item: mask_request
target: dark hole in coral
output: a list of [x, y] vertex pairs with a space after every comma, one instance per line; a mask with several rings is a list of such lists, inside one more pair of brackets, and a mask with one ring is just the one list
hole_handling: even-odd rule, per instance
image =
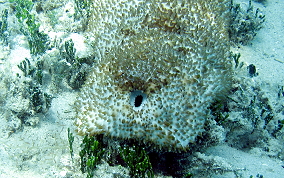
[[140, 110], [145, 103], [147, 99], [147, 95], [140, 90], [134, 90], [136, 91], [132, 91], [130, 95], [130, 104], [133, 108], [136, 111]]
[[136, 108], [137, 107], [141, 106], [143, 100], [143, 96], [142, 95], [137, 95], [139, 96], [136, 96], [134, 104]]

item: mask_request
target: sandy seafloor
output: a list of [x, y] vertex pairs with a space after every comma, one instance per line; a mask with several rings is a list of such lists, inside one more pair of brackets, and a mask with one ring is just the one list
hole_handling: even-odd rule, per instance
[[[31, 58], [28, 48], [26, 39], [16, 30], [10, 30], [16, 27], [15, 17], [9, 17], [9, 21], [14, 21], [10, 25], [9, 48], [1, 43], [0, 60], [0, 167], [0, 178], [27, 178], [56, 177], [60, 178], [75, 177], [87, 177], [80, 172], [78, 153], [80, 149], [79, 145], [82, 138], [78, 136], [75, 137], [74, 146], [74, 164], [70, 158], [67, 134], [67, 128], [76, 129], [73, 125], [75, 113], [72, 107], [77, 93], [68, 88], [56, 90], [57, 95], [53, 98], [51, 106], [46, 112], [32, 116], [24, 123], [19, 119], [17, 114], [29, 109], [29, 101], [20, 93], [24, 78], [17, 79], [16, 73], [22, 74], [17, 65], [26, 58]], [[200, 175], [194, 175], [193, 177], [231, 178], [238, 177], [247, 178], [261, 176], [265, 178], [284, 178], [284, 132], [283, 128], [274, 136], [261, 130], [256, 134], [247, 134], [251, 128], [246, 128], [246, 123], [241, 116], [244, 111], [236, 110], [231, 112], [228, 120], [243, 123], [238, 131], [232, 132], [225, 127], [216, 126], [216, 137], [218, 137], [219, 143], [195, 153], [196, 165], [188, 171], [200, 171]], [[256, 98], [268, 98], [267, 102], [272, 108], [274, 116], [266, 128], [270, 128], [279, 120], [284, 120], [284, 94], [280, 91], [284, 84], [284, 0], [268, 0], [265, 4], [253, 2], [254, 7], [259, 7], [266, 16], [266, 20], [262, 28], [254, 39], [249, 45], [232, 48], [232, 51], [241, 53], [240, 61], [244, 63], [243, 67], [236, 72], [236, 81], [240, 82], [243, 89], [252, 87], [258, 89], [242, 93], [244, 98], [256, 95]], [[63, 26], [72, 22], [73, 1], [47, 1], [58, 9], [58, 20], [62, 27], [58, 26], [55, 28], [62, 29], [63, 37], [72, 38], [77, 48], [77, 55], [84, 55], [88, 53], [88, 47], [84, 48], [83, 36], [66, 31]], [[95, 177], [128, 177], [128, 169], [121, 166], [109, 166], [104, 160], [95, 173]], [[40, 15], [42, 29], [51, 36], [55, 36], [48, 24], [44, 15]], [[255, 64], [258, 75], [250, 78], [246, 67], [250, 64]], [[0, 0], [0, 10], [10, 7], [5, 0]], [[50, 93], [55, 93], [52, 89], [47, 87], [42, 89]], [[248, 0], [237, 0], [243, 4], [247, 4]], [[237, 145], [251, 145], [246, 147]], [[161, 175], [155, 177], [167, 177]]]

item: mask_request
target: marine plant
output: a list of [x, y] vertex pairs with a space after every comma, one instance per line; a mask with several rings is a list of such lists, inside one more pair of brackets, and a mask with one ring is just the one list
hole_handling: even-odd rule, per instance
[[32, 109], [37, 113], [45, 113], [50, 108], [51, 104], [52, 96], [48, 94], [43, 92], [40, 86], [36, 86], [38, 85], [31, 83], [29, 84], [29, 88], [30, 100], [32, 105]]
[[88, 25], [88, 21], [91, 16], [92, 8], [92, 6], [91, 6], [93, 2], [92, 0], [75, 0], [75, 16], [74, 14], [75, 19], [80, 19], [81, 21], [81, 30], [84, 31], [87, 29]]
[[74, 43], [72, 39], [65, 41], [64, 45], [60, 48], [64, 48], [61, 50], [60, 49], [60, 54], [62, 58], [66, 59], [67, 62], [72, 65], [76, 63], [77, 63], [75, 53], [76, 53], [76, 49], [74, 47]]
[[29, 93], [29, 97], [31, 104], [33, 110], [37, 113], [39, 113], [46, 112], [51, 105], [52, 96], [42, 91], [41, 84], [42, 86], [42, 81], [43, 73], [42, 75], [43, 67], [42, 60], [38, 60], [35, 65], [32, 65], [32, 64], [29, 59], [25, 58], [19, 65], [17, 65], [19, 69], [23, 72], [24, 77], [26, 77], [33, 80], [29, 80], [25, 81], [26, 87], [26, 89]]
[[147, 153], [143, 147], [137, 146], [133, 145], [135, 146], [125, 146], [125, 147], [121, 149], [120, 155], [127, 165], [129, 167], [130, 171], [129, 173], [131, 177], [139, 178], [150, 177], [154, 177], [154, 173], [153, 172], [151, 163], [149, 157]]
[[32, 10], [33, 6], [33, 2], [30, 0], [9, 0], [14, 6], [15, 14], [17, 18], [20, 25], [20, 31], [27, 37], [31, 55], [39, 55], [44, 53], [48, 47], [48, 35], [44, 33], [39, 31], [40, 24], [36, 23], [35, 16], [35, 15], [30, 12]]
[[186, 176], [183, 177], [188, 178], [192, 178], [193, 176], [194, 175], [190, 172], [184, 175]]
[[267, 0], [253, 0], [256, 2], [262, 3], [263, 4], [267, 2]]
[[259, 9], [254, 10], [254, 9], [250, 0], [249, 1], [247, 9], [243, 9], [240, 5], [241, 4], [234, 4], [232, 0], [231, 1], [231, 8], [230, 10], [231, 16], [230, 20], [229, 33], [230, 40], [235, 44], [239, 44], [246, 45], [256, 36], [258, 30], [262, 29], [262, 24], [265, 20], [265, 15], [263, 15]]
[[244, 64], [244, 63], [239, 61], [239, 59], [241, 55], [240, 53], [236, 53], [230, 52], [230, 54], [229, 58], [230, 58], [234, 61], [235, 65], [235, 68], [239, 68], [237, 67], [241, 68]]
[[89, 61], [89, 58], [80, 58], [75, 56], [76, 52], [76, 48], [74, 47], [74, 43], [72, 39], [65, 41], [63, 45], [61, 46], [60, 53], [61, 58], [66, 60], [67, 65], [66, 68], [66, 77], [68, 85], [73, 89], [79, 89], [83, 84], [86, 78], [87, 73], [88, 69], [92, 63], [90, 59]]
[[20, 70], [22, 70], [23, 73], [25, 77], [31, 76], [34, 72], [35, 70], [36, 69], [32, 66], [31, 65], [30, 60], [26, 58], [24, 59], [26, 60], [21, 61], [20, 64], [17, 65]]
[[34, 81], [35, 81], [41, 85], [42, 85], [43, 71], [43, 61], [41, 60], [37, 60], [35, 65], [32, 64], [28, 58], [25, 58], [25, 60], [21, 61], [20, 64], [17, 65], [20, 70], [22, 70], [23, 73], [25, 77], [28, 77], [34, 79]]
[[81, 146], [82, 150], [79, 153], [80, 158], [81, 162], [81, 169], [82, 173], [87, 173], [87, 178], [92, 178], [94, 175], [94, 171], [99, 162], [100, 162], [105, 151], [105, 150], [102, 145], [103, 144], [94, 138], [96, 137], [86, 135], [83, 139]]
[[73, 155], [74, 155], [73, 151], [73, 147], [74, 137], [72, 132], [70, 132], [70, 128], [68, 128], [67, 132], [68, 130], [68, 141], [69, 145], [70, 155], [73, 162]]
[[280, 120], [278, 120], [278, 124], [277, 124], [275, 129], [272, 133], [272, 136], [276, 137], [278, 132], [283, 128], [284, 124], [284, 119]]
[[2, 11], [0, 22], [0, 39], [6, 44], [7, 44], [8, 32], [8, 20], [7, 22], [8, 14], [8, 9], [6, 9]]
[[221, 125], [228, 121], [227, 120], [229, 116], [228, 112], [226, 110], [225, 101], [221, 100], [216, 100], [218, 101], [213, 102], [211, 106], [210, 105], [211, 114], [213, 115], [214, 119], [217, 123], [219, 125]]
[[91, 12], [91, 8], [92, 0], [75, 0], [75, 18], [78, 18], [79, 16], [83, 17], [81, 16], [86, 16], [88, 18], [90, 16]]

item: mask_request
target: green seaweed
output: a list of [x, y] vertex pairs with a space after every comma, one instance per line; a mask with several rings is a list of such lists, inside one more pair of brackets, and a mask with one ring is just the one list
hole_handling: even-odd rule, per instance
[[272, 133], [272, 136], [276, 137], [278, 132], [283, 128], [284, 124], [284, 119], [280, 120], [278, 120], [278, 125], [277, 123], [276, 127]]
[[83, 85], [85, 80], [86, 80], [87, 73], [90, 66], [88, 65], [92, 63], [92, 60], [89, 58], [80, 58], [75, 56], [76, 52], [76, 50], [74, 46], [74, 43], [72, 39], [69, 40], [65, 41], [63, 45], [60, 48], [60, 54], [61, 58], [65, 59], [67, 64], [67, 69], [65, 70], [66, 74], [65, 76], [67, 80], [68, 85], [73, 89], [78, 89]]
[[121, 149], [120, 155], [124, 161], [130, 169], [130, 176], [135, 178], [154, 177], [154, 175], [148, 154], [146, 152], [142, 147], [136, 146], [131, 146], [133, 147], [126, 146], [125, 148]]
[[48, 35], [44, 33], [39, 31], [40, 24], [36, 23], [35, 16], [35, 15], [30, 13], [30, 10], [31, 12], [33, 6], [33, 2], [30, 0], [10, 0], [10, 2], [14, 4], [14, 6], [15, 14], [17, 18], [20, 25], [20, 31], [27, 37], [31, 55], [38, 55], [42, 54], [47, 50], [48, 46]]
[[0, 23], [0, 38], [7, 46], [8, 41], [7, 43], [8, 33], [8, 19], [7, 21], [8, 15], [8, 9], [6, 9], [2, 11], [2, 13]]
[[60, 50], [60, 55], [61, 53], [62, 58], [66, 59], [66, 60], [69, 64], [73, 65], [78, 63], [77, 60], [76, 55], [75, 57], [76, 49], [74, 47], [74, 43], [72, 39], [66, 41], [65, 42], [62, 48], [64, 49], [62, 50]]
[[31, 76], [34, 72], [35, 70], [35, 68], [31, 66], [31, 64], [29, 60], [30, 59], [25, 58], [25, 60], [21, 61], [19, 65], [17, 65], [19, 69], [23, 72], [25, 77]]
[[266, 0], [255, 0], [253, 1], [258, 2], [264, 4], [268, 1]]
[[236, 53], [230, 52], [230, 54], [229, 58], [233, 60], [235, 64], [235, 68], [237, 69], [238, 67], [241, 68], [242, 68], [243, 64], [244, 66], [243, 62], [241, 62], [239, 61], [241, 54], [240, 53]]
[[94, 175], [94, 171], [99, 162], [100, 162], [105, 151], [102, 145], [99, 141], [94, 138], [96, 137], [86, 135], [83, 140], [81, 146], [82, 150], [79, 153], [81, 160], [81, 170], [83, 173], [87, 173], [87, 178], [92, 178]]
[[37, 85], [33, 83], [29, 83], [29, 89], [30, 99], [33, 109], [36, 113], [45, 113], [51, 105], [52, 96], [48, 94], [43, 92], [40, 86], [37, 86]]
[[74, 156], [73, 150], [73, 146], [74, 138], [73, 133], [70, 132], [70, 128], [68, 128], [67, 132], [68, 130], [68, 141], [69, 143], [70, 155], [73, 162], [73, 154]]
[[44, 92], [43, 91], [41, 87], [42, 83], [43, 73], [43, 65], [41, 60], [36, 61], [36, 67], [32, 65], [29, 59], [25, 58], [19, 65], [17, 65], [20, 70], [22, 71], [24, 76], [34, 80], [28, 80], [24, 83], [26, 83], [27, 90], [29, 93], [29, 98], [32, 105], [33, 109], [36, 113], [42, 113], [46, 112], [51, 105], [52, 97], [52, 96]]
[[85, 16], [88, 18], [90, 16], [91, 12], [91, 10], [92, 0], [75, 0], [75, 16], [76, 18], [80, 17]]
[[26, 19], [32, 18], [31, 17], [32, 15], [28, 12], [31, 11], [33, 6], [33, 2], [30, 0], [10, 0], [8, 1], [16, 5], [14, 6], [15, 12], [15, 14], [19, 22], [20, 23], [24, 23]]
[[183, 177], [188, 178], [192, 178], [193, 176], [193, 174], [189, 172], [190, 173], [188, 173]]
[[211, 112], [211, 113], [214, 117], [214, 119], [218, 125], [221, 125], [227, 122], [229, 116], [228, 112], [224, 111], [226, 110], [225, 101], [219, 100], [214, 102], [213, 102], [209, 108], [210, 108]]
[[265, 20], [265, 15], [262, 14], [259, 9], [254, 10], [254, 9], [250, 0], [249, 1], [247, 9], [243, 9], [240, 5], [241, 4], [235, 4], [234, 5], [233, 0], [231, 0], [231, 6], [230, 11], [231, 15], [230, 22], [229, 31], [228, 29], [230, 39], [234, 44], [238, 44], [247, 45], [256, 35], [258, 30], [262, 29], [262, 24]]
[[19, 69], [23, 72], [25, 77], [28, 77], [34, 79], [34, 81], [35, 81], [41, 85], [42, 85], [43, 71], [43, 61], [41, 60], [36, 61], [36, 65], [34, 66], [33, 66], [28, 58], [25, 58], [25, 60], [21, 61], [20, 64], [17, 65]]
[[80, 29], [81, 31], [85, 31], [88, 27], [88, 23], [89, 23], [92, 11], [92, 7], [93, 1], [91, 0], [75, 0], [75, 13], [74, 17], [76, 20], [80, 20], [81, 25]]

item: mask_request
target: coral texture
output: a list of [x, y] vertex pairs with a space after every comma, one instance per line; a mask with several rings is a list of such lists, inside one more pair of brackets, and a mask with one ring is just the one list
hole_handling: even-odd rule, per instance
[[203, 131], [204, 123], [208, 115], [208, 106], [216, 97], [220, 97], [230, 87], [231, 73], [231, 64], [228, 60], [229, 50], [227, 28], [227, 17], [230, 3], [226, 0], [154, 0], [150, 1], [128, 0], [103, 0], [94, 2], [94, 10], [90, 29], [95, 39], [96, 51], [98, 58], [98, 62], [90, 73], [80, 93], [76, 104], [78, 133], [82, 135], [88, 134], [93, 135], [101, 134], [122, 139], [135, 139], [156, 147], [174, 151], [187, 149], [190, 143], [194, 143], [198, 135]]

